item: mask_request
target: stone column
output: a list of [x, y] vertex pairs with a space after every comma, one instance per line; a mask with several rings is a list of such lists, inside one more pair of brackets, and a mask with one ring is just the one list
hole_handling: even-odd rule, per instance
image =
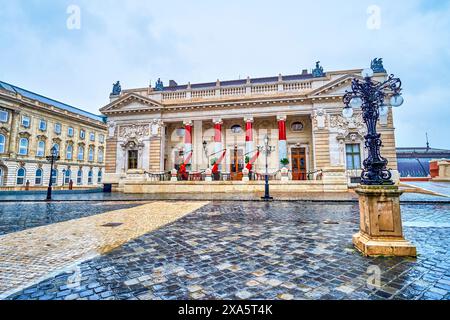
[[[214, 150], [216, 154], [214, 157], [217, 158], [221, 157], [221, 156], [220, 152], [224, 149], [223, 145], [222, 136], [222, 127], [223, 123], [222, 119], [214, 119], [214, 130], [215, 128], [214, 145], [215, 146]], [[219, 171], [220, 169], [221, 171], [222, 167], [219, 163]]]
[[[202, 120], [195, 120], [194, 123], [193, 143], [196, 147], [194, 150], [193, 158], [193, 162], [195, 166], [195, 171], [199, 171], [203, 165], [204, 159], [203, 142], [202, 137], [203, 139], [203, 124]], [[203, 167], [207, 167], [207, 164], [206, 166]]]
[[286, 124], [287, 116], [282, 115], [284, 116], [278, 116], [277, 118], [278, 122], [279, 134], [279, 141], [278, 145], [279, 155], [279, 162], [280, 168], [282, 167], [281, 162], [281, 160], [287, 158], [287, 143], [286, 138], [287, 134], [286, 129]]
[[[192, 121], [185, 121], [184, 124], [185, 129], [184, 146], [184, 156], [185, 162], [190, 155], [192, 150], [192, 131], [193, 125]], [[190, 162], [189, 160], [189, 163], [192, 163], [192, 157]]]
[[251, 156], [250, 152], [254, 151], [254, 145], [253, 132], [253, 128], [254, 118], [252, 117], [247, 117], [246, 119], [245, 117], [246, 127], [246, 145], [245, 143], [246, 148], [246, 152], [247, 156], [251, 157], [252, 155]]
[[406, 240], [403, 235], [400, 204], [400, 197], [403, 192], [399, 190], [397, 186], [363, 186], [356, 190], [359, 196], [360, 208], [360, 232], [353, 236], [353, 243], [357, 249], [367, 256], [417, 256], [416, 247]]

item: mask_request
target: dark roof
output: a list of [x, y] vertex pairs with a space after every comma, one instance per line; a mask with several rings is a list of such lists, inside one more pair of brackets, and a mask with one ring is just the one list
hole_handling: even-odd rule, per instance
[[[312, 74], [299, 74], [295, 75], [290, 75], [282, 76], [282, 81], [294, 81], [311, 79], [313, 78]], [[278, 76], [273, 77], [251, 78], [250, 81], [251, 84], [270, 83], [278, 82]], [[240, 80], [235, 80], [221, 81], [220, 84], [222, 87], [229, 86], [236, 86], [243, 85], [247, 83], [247, 79], [238, 79]], [[205, 83], [192, 84], [190, 88], [195, 89], [212, 88], [216, 87], [216, 82], [211, 82]], [[186, 90], [189, 85], [179, 85], [177, 86], [168, 86], [164, 87], [164, 91], [171, 91]]]
[[97, 121], [105, 122], [106, 117], [99, 115], [94, 114], [55, 100], [46, 97], [27, 90], [21, 88], [7, 83], [0, 80], [0, 89], [1, 89], [15, 93], [17, 93], [27, 98], [38, 101], [45, 104], [54, 106], [54, 107], [84, 116]]
[[428, 158], [437, 159], [446, 158], [450, 158], [450, 150], [432, 148], [420, 147], [408, 147], [406, 148], [397, 148], [397, 157], [400, 158]]
[[401, 177], [426, 177], [430, 175], [430, 166], [429, 162], [433, 159], [431, 158], [422, 158], [418, 159], [408, 158], [398, 158], [398, 169]]

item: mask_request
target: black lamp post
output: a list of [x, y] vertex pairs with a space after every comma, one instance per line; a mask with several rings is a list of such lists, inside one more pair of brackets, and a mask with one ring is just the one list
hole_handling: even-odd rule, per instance
[[374, 73], [372, 69], [365, 69], [362, 74], [364, 80], [353, 79], [352, 84], [352, 91], [346, 93], [343, 99], [345, 106], [343, 112], [343, 116], [347, 118], [353, 117], [353, 108], [361, 108], [363, 119], [367, 127], [368, 134], [365, 137], [365, 145], [368, 150], [368, 158], [364, 160], [361, 185], [393, 185], [392, 174], [387, 168], [388, 160], [382, 157], [380, 153], [380, 149], [382, 145], [381, 134], [377, 133], [377, 124], [380, 115], [386, 115], [389, 111], [389, 107], [385, 102], [386, 96], [390, 97], [390, 106], [394, 107], [398, 107], [402, 105], [404, 100], [401, 94], [402, 88], [402, 84], [400, 79], [390, 75], [386, 81], [382, 82], [373, 81], [372, 77]]
[[274, 147], [269, 145], [270, 141], [269, 137], [267, 134], [264, 138], [264, 146], [262, 146], [258, 147], [258, 150], [265, 153], [265, 194], [263, 198], [262, 196], [262, 200], [267, 201], [273, 200], [273, 197], [270, 196], [269, 183], [268, 162], [268, 158], [271, 153], [274, 149]]
[[46, 157], [47, 160], [50, 161], [51, 166], [50, 171], [49, 186], [48, 184], [47, 196], [46, 200], [49, 201], [53, 200], [52, 199], [52, 185], [53, 169], [54, 163], [60, 159], [58, 150], [57, 149], [55, 146], [53, 146], [50, 151], [51, 155]]

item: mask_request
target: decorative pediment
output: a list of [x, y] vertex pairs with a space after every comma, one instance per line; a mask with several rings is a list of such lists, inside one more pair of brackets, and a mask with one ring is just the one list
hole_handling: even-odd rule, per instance
[[110, 113], [114, 113], [140, 111], [157, 111], [162, 109], [163, 105], [156, 101], [135, 93], [128, 93], [119, 99], [114, 101], [106, 106], [100, 109], [101, 112], [106, 114]]
[[10, 132], [9, 131], [8, 128], [4, 127], [0, 127], [0, 133], [6, 135]]
[[37, 137], [38, 141], [46, 141], [47, 140], [47, 136], [45, 135], [38, 135]]
[[23, 132], [19, 132], [19, 134], [18, 134], [20, 138], [28, 138], [32, 135], [28, 132], [24, 131]]
[[351, 89], [352, 79], [356, 78], [361, 79], [363, 77], [352, 74], [349, 74], [330, 82], [319, 88], [311, 92], [309, 96], [312, 98], [319, 98], [323, 96], [336, 96], [345, 95], [346, 91]]
[[60, 144], [62, 140], [59, 138], [56, 138], [52, 139], [53, 143]]

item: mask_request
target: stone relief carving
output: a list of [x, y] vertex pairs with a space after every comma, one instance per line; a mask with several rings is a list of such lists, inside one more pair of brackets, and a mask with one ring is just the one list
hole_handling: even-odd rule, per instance
[[315, 128], [320, 129], [325, 129], [326, 127], [326, 120], [327, 116], [325, 111], [322, 109], [317, 109], [316, 111], [315, 109], [313, 116], [312, 115], [314, 129]]
[[154, 119], [150, 126], [150, 130], [151, 134], [153, 137], [158, 136], [159, 132], [159, 130], [163, 125], [163, 124], [162, 120], [158, 119]]
[[113, 136], [115, 135], [116, 123], [113, 121], [108, 121], [107, 126], [108, 124], [108, 134], [109, 138], [115, 137]]
[[137, 139], [141, 139], [147, 136], [149, 136], [149, 125], [138, 125], [132, 124], [132, 125], [120, 127], [119, 136], [121, 138], [127, 140]]
[[330, 115], [330, 129], [338, 132], [339, 136], [343, 136], [346, 138], [351, 134], [357, 134], [362, 137], [367, 134], [367, 130], [363, 119], [361, 114], [357, 114], [351, 118], [347, 120], [340, 115]]

